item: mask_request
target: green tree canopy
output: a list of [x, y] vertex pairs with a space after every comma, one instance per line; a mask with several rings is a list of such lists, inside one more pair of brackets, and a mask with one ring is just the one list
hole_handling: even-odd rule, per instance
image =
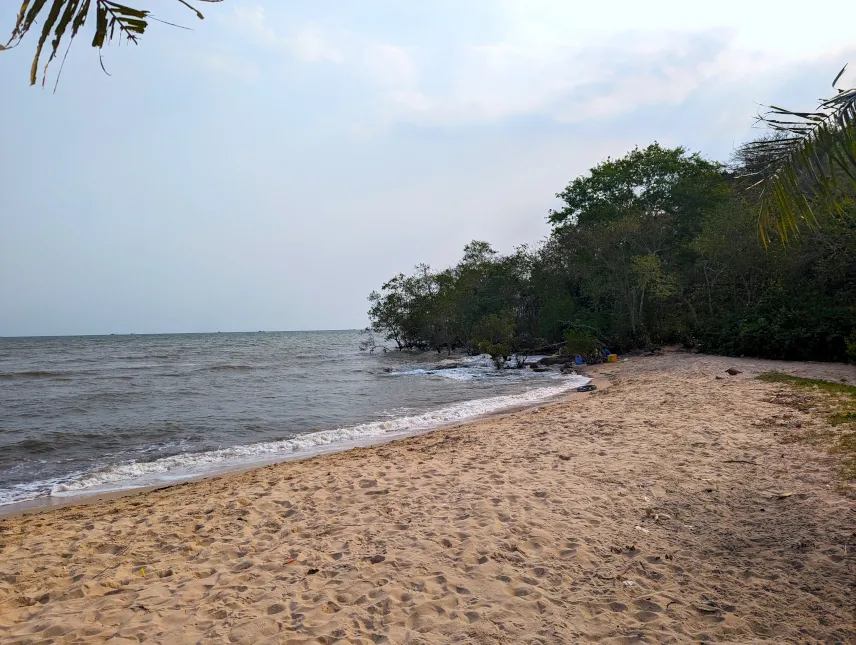
[[382, 293], [372, 295], [371, 324], [405, 348], [489, 353], [504, 368], [508, 355], [560, 350], [596, 358], [604, 347], [614, 352], [678, 342], [708, 352], [790, 359], [845, 360], [856, 341], [856, 202], [840, 202], [849, 215], [843, 218], [809, 194], [818, 224], [787, 248], [764, 248], [757, 235], [757, 196], [732, 171], [681, 148], [668, 149], [656, 144], [599, 165], [571, 183], [563, 194], [567, 208], [553, 216], [553, 232], [543, 245], [502, 254], [480, 240], [467, 245], [458, 264], [438, 272], [421, 265], [410, 276], [400, 275], [384, 285]]
[[566, 204], [562, 209], [550, 211], [549, 221], [556, 226], [568, 224], [584, 226], [615, 221], [632, 213], [654, 216], [665, 214], [675, 217], [677, 221], [689, 221], [724, 195], [721, 164], [705, 160], [697, 153], [689, 154], [684, 147], [665, 148], [656, 142], [643, 149], [636, 148], [620, 159], [608, 159], [594, 167], [587, 176], [575, 178], [562, 192], [555, 195]]

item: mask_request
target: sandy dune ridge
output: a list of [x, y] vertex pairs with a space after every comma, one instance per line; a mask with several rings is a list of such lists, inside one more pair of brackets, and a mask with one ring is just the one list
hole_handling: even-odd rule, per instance
[[[856, 379], [853, 367], [791, 364], [674, 354], [600, 367], [611, 387], [541, 407], [389, 444], [275, 466], [125, 498], [0, 521], [0, 643], [412, 643], [676, 643], [709, 641], [743, 643], [856, 643], [856, 503], [837, 483], [835, 457], [818, 448], [784, 441], [788, 434], [824, 421], [769, 401], [778, 387], [751, 378], [771, 366], [802, 375]], [[744, 374], [716, 380], [731, 365]]]

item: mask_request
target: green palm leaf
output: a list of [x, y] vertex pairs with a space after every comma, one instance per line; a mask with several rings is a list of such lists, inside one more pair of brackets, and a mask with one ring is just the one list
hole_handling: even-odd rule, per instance
[[801, 225], [814, 226], [816, 219], [811, 203], [821, 203], [844, 214], [842, 194], [856, 187], [856, 89], [838, 89], [836, 85], [845, 71], [845, 65], [832, 83], [837, 92], [833, 97], [821, 100], [815, 112], [800, 112], [773, 106], [757, 120], [769, 129], [771, 136], [744, 145], [737, 153], [755, 180], [751, 187], [760, 192], [759, 226], [764, 243], [768, 244], [770, 232], [776, 232], [784, 244], [793, 235], [798, 234]]
[[[123, 38], [136, 44], [140, 35], [144, 33], [152, 16], [148, 10], [134, 8], [111, 0], [89, 0], [23, 0], [9, 41], [0, 47], [1, 51], [17, 46], [34, 26], [41, 23], [41, 29], [30, 71], [30, 84], [36, 84], [40, 61], [46, 42], [52, 37], [50, 45], [51, 52], [43, 71], [43, 85], [46, 78], [48, 66], [56, 56], [62, 42], [67, 37], [69, 45], [90, 16], [95, 15], [95, 33], [91, 45], [99, 49], [116, 38]], [[185, 0], [175, 0], [196, 13], [198, 18], [204, 18], [203, 14]], [[197, 0], [201, 2], [220, 2], [223, 0]]]

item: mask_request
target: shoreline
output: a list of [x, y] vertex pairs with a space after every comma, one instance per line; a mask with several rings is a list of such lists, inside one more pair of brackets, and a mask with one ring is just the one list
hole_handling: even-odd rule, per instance
[[[472, 417], [464, 420], [441, 423], [433, 427], [393, 433], [389, 436], [379, 435], [361, 440], [353, 440], [319, 447], [305, 454], [278, 457], [270, 461], [261, 460], [256, 464], [178, 479], [173, 482], [139, 486], [122, 489], [56, 496], [46, 496], [0, 506], [0, 520], [38, 513], [45, 513], [71, 506], [89, 505], [163, 490], [167, 490], [195, 483], [226, 478], [279, 464], [304, 461], [323, 457], [333, 454], [346, 453], [357, 449], [383, 445], [431, 433], [441, 429], [465, 426], [486, 420], [503, 418], [505, 416], [541, 406], [553, 405], [571, 397], [587, 394], [570, 390], [539, 401], [517, 405]], [[607, 388], [609, 381], [599, 376], [598, 368], [607, 367], [609, 364], [576, 367], [578, 376], [586, 378], [599, 389]]]
[[[852, 593], [856, 490], [842, 488], [835, 455], [792, 437], [825, 428], [825, 418], [781, 403], [782, 386], [753, 378], [772, 368], [807, 377], [856, 380], [854, 367], [669, 354], [598, 367], [608, 386], [589, 393], [384, 444], [280, 464], [92, 504], [84, 504], [0, 520], [0, 633], [11, 642], [166, 642], [182, 645], [229, 642], [238, 644], [407, 643], [411, 645], [666, 642], [854, 642], [856, 601]], [[729, 366], [743, 373], [726, 377]]]

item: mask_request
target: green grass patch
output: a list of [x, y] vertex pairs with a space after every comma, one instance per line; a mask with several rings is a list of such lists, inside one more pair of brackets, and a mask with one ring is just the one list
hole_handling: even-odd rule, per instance
[[818, 379], [798, 377], [778, 372], [766, 372], [757, 377], [762, 381], [800, 388], [805, 392], [805, 396], [795, 397], [779, 397], [773, 401], [805, 411], [821, 412], [826, 415], [827, 427], [828, 431], [813, 429], [794, 436], [790, 440], [804, 441], [808, 443], [822, 444], [831, 452], [845, 455], [841, 464], [841, 477], [847, 481], [856, 481], [856, 431], [851, 429], [856, 423], [856, 386]]
[[856, 423], [856, 412], [849, 411], [847, 412], [841, 412], [835, 413], [830, 416], [829, 420], [832, 425], [838, 425]]
[[837, 440], [836, 452], [851, 453], [856, 457], [856, 432], [850, 432], [842, 433]]
[[844, 460], [841, 470], [841, 475], [844, 480], [851, 481], [856, 481], [856, 457], [850, 457]]
[[852, 481], [856, 480], [856, 432], [852, 431], [848, 431], [837, 436], [835, 443], [832, 449], [833, 452], [846, 455], [842, 463], [841, 472], [843, 479]]
[[813, 379], [794, 376], [778, 372], [766, 372], [756, 377], [764, 382], [787, 384], [805, 388], [815, 388], [825, 393], [832, 394], [840, 394], [856, 400], [856, 386], [840, 383], [818, 379]]

